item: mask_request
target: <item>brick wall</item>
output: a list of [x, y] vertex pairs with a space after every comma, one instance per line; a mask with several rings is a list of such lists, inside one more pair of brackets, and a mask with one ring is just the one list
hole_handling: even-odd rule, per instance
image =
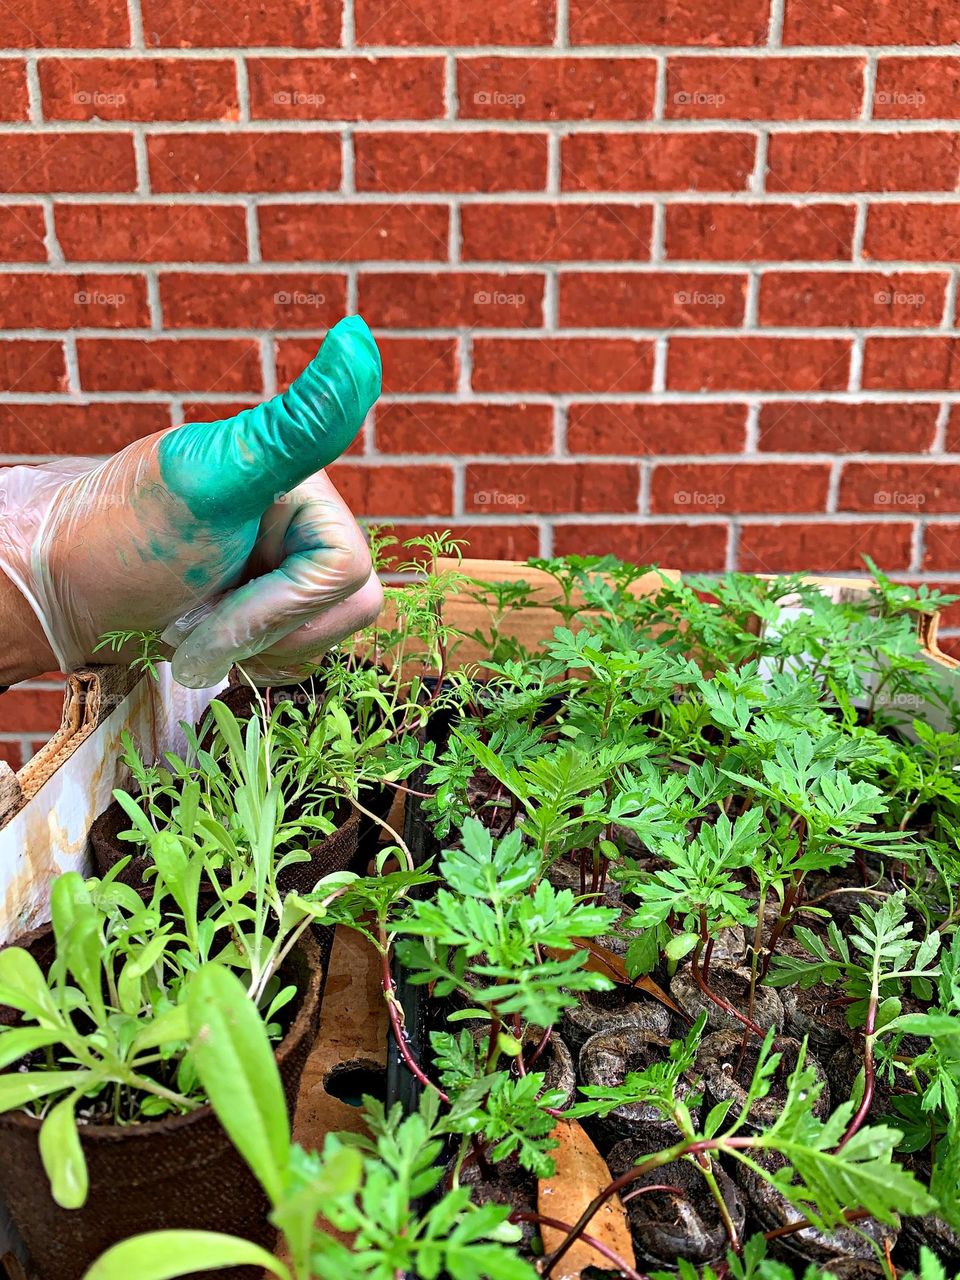
[[[266, 0], [13, 0], [0, 8], [0, 452], [9, 461], [65, 452], [106, 452], [173, 422], [219, 417], [275, 391], [299, 371], [327, 326], [345, 311], [361, 310], [382, 340], [385, 399], [334, 477], [359, 514], [419, 527], [453, 526], [484, 556], [600, 550], [692, 568], [857, 570], [863, 550], [906, 576], [950, 581], [960, 548], [960, 357], [954, 260], [960, 243], [960, 0]], [[0, 744], [15, 760], [45, 728], [57, 696], [52, 688], [0, 702]]]

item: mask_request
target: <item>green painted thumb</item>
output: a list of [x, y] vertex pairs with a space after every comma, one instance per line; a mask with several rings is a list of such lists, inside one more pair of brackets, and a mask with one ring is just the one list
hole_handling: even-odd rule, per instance
[[181, 499], [197, 518], [218, 523], [239, 523], [260, 516], [272, 502], [341, 455], [352, 442], [381, 390], [381, 360], [373, 335], [361, 317], [351, 315], [329, 330], [318, 354], [287, 391], [258, 406], [216, 423], [187, 424], [165, 435], [158, 446], [161, 475], [169, 490]]

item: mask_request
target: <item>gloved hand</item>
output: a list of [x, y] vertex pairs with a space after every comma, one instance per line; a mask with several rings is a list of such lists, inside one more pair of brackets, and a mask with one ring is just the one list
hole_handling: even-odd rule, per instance
[[347, 317], [329, 331], [317, 356], [286, 392], [235, 417], [211, 424], [188, 424], [138, 440], [102, 464], [88, 458], [67, 458], [36, 466], [15, 466], [0, 472], [0, 568], [33, 609], [46, 639], [29, 647], [31, 656], [14, 664], [16, 680], [57, 667], [68, 671], [91, 661], [111, 661], [108, 650], [93, 651], [106, 630], [161, 630], [173, 650], [173, 675], [184, 685], [201, 688], [219, 681], [236, 660], [262, 685], [303, 674], [307, 661], [375, 618], [383, 599], [362, 533], [322, 469], [349, 447], [381, 389], [381, 363], [374, 339], [361, 317]]

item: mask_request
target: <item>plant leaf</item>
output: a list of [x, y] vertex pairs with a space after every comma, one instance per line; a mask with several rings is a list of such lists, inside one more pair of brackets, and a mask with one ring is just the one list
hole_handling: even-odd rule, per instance
[[141, 1235], [115, 1245], [100, 1257], [85, 1273], [83, 1280], [168, 1280], [198, 1272], [214, 1270], [226, 1267], [250, 1265], [264, 1269], [281, 1280], [290, 1280], [290, 1274], [285, 1265], [262, 1248], [247, 1240], [220, 1233], [184, 1230], [162, 1230]]
[[241, 982], [232, 972], [216, 964], [206, 964], [197, 973], [188, 989], [187, 1004], [193, 1043], [190, 1053], [210, 1102], [226, 1132], [275, 1205], [281, 1197], [290, 1149], [290, 1128], [281, 1080], [263, 1021]]
[[46, 1116], [40, 1130], [38, 1144], [42, 1162], [50, 1183], [52, 1197], [63, 1209], [78, 1209], [85, 1203], [88, 1191], [88, 1172], [77, 1129], [75, 1110], [78, 1095], [72, 1094], [58, 1103]]

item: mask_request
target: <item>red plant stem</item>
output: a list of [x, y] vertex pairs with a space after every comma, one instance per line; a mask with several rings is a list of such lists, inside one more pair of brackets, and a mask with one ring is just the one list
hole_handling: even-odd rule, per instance
[[594, 1216], [612, 1196], [616, 1195], [648, 1171], [660, 1167], [689, 1154], [695, 1155], [714, 1150], [748, 1149], [755, 1145], [756, 1139], [751, 1137], [721, 1139], [704, 1139], [694, 1142], [681, 1142], [654, 1155], [628, 1170], [610, 1183], [591, 1201], [564, 1241], [545, 1259], [541, 1275], [545, 1280], [556, 1265], [582, 1234]]
[[546, 1049], [550, 1041], [552, 1034], [552, 1027], [547, 1027], [544, 1032], [543, 1035], [527, 1065], [528, 1069], [532, 1069], [538, 1059]]
[[[640, 1273], [606, 1245], [592, 1236], [581, 1232], [580, 1238], [616, 1267], [627, 1280], [648, 1280], [647, 1276]], [[516, 1211], [509, 1216], [511, 1222], [531, 1222], [548, 1226], [556, 1230], [569, 1232], [573, 1229], [567, 1224], [557, 1219], [534, 1213]]]
[[751, 1032], [759, 1037], [763, 1035], [761, 1029], [751, 1020], [742, 1014], [724, 998], [709, 987], [705, 981], [698, 967], [695, 955], [691, 960], [691, 972], [699, 989], [707, 998], [725, 1012], [739, 1021]]
[[671, 1184], [652, 1184], [644, 1187], [637, 1188], [622, 1197], [621, 1202], [625, 1205], [631, 1201], [643, 1195], [658, 1192], [672, 1193], [685, 1199], [685, 1196], [682, 1188]]
[[710, 937], [704, 950], [702, 970], [703, 977], [705, 982], [709, 982], [710, 965], [714, 947], [714, 938]]
[[878, 995], [874, 990], [869, 1001], [865, 1030], [864, 1067], [864, 1083], [863, 1094], [858, 1108], [851, 1120], [836, 1150], [840, 1151], [861, 1127], [871, 1108], [874, 1094], [875, 1082], [875, 1069], [873, 1053], [873, 1047], [878, 1007]]
[[384, 945], [381, 949], [381, 984], [395, 1040], [403, 1061], [420, 1084], [436, 1092], [443, 1102], [449, 1104], [450, 1098], [443, 1090], [427, 1077], [414, 1058], [410, 1049], [400, 1014], [399, 1004], [396, 999], [395, 989], [390, 970], [389, 950]]

